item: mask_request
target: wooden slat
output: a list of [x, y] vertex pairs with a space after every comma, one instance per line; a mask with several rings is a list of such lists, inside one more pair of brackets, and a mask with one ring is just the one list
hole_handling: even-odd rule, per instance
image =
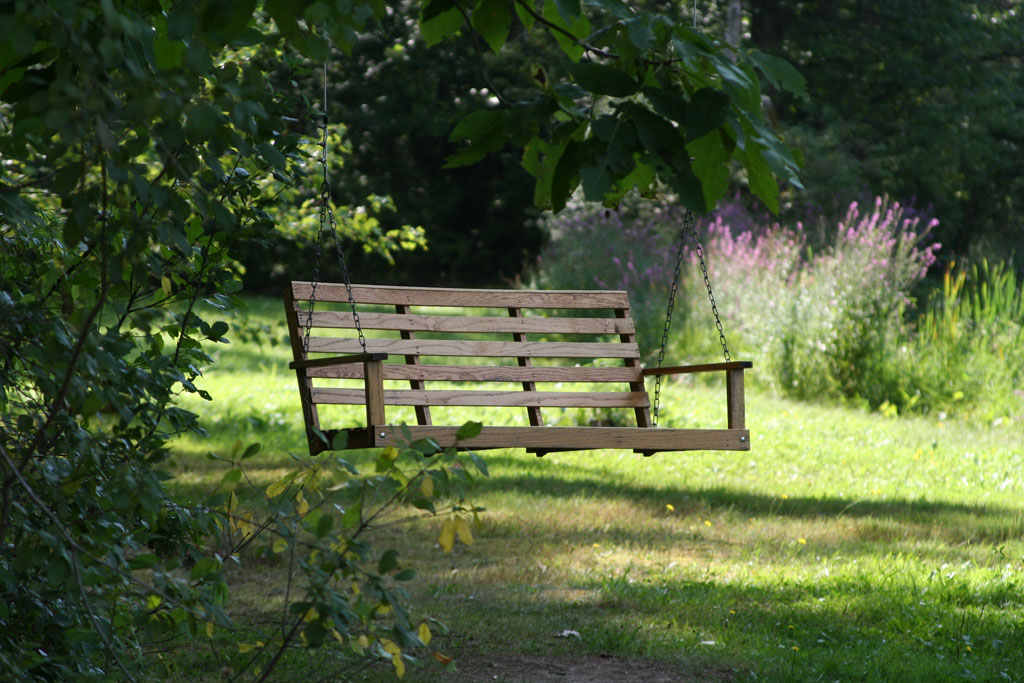
[[[378, 361], [369, 361], [364, 363], [365, 387], [363, 391], [355, 390], [362, 400], [356, 403], [365, 403], [367, 425], [371, 426], [386, 423], [385, 410], [386, 401], [384, 396], [382, 370], [382, 363]], [[311, 393], [313, 402], [317, 403], [316, 395], [319, 390], [313, 389]]]
[[[639, 428], [631, 427], [485, 427], [476, 438], [457, 443], [455, 436], [458, 427], [437, 426], [427, 427], [411, 426], [407, 428], [412, 439], [431, 438], [443, 447], [455, 445], [477, 449], [500, 448], [524, 448], [533, 450], [634, 449], [649, 451], [731, 450], [740, 451], [750, 450], [749, 432], [745, 430]], [[349, 444], [353, 447], [363, 447], [397, 445], [404, 441], [403, 431], [406, 427], [386, 426], [372, 430], [350, 430]]]
[[[600, 318], [522, 317], [423, 315], [415, 314], [359, 313], [360, 323], [363, 329], [397, 330], [414, 332], [477, 333], [562, 334], [620, 334], [633, 333], [635, 329], [632, 319]], [[352, 313], [345, 311], [313, 311], [312, 326], [316, 328], [328, 328], [351, 329], [355, 327]]]
[[[310, 454], [313, 455], [322, 450], [324, 445], [314, 431], [320, 429], [319, 417], [317, 408], [311, 399], [312, 383], [305, 369], [295, 368], [304, 422], [306, 429], [307, 442]], [[291, 294], [291, 290], [286, 287], [282, 293], [286, 314], [286, 320], [289, 331], [290, 342], [293, 354], [293, 362], [301, 362], [305, 360], [305, 355], [303, 341], [303, 330], [299, 328], [296, 312], [297, 305]]]
[[[446, 340], [406, 340], [366, 338], [367, 352], [401, 355], [487, 357], [611, 358], [638, 358], [638, 348], [636, 343], [565, 342], [513, 342]], [[362, 350], [358, 340], [354, 338], [311, 337], [309, 341], [309, 353], [358, 353]]]
[[[383, 402], [387, 405], [425, 406], [570, 407], [635, 407], [650, 405], [646, 392], [562, 392], [443, 390], [383, 390]], [[361, 389], [314, 388], [311, 393], [314, 404], [327, 404], [357, 405], [365, 402], [367, 394]]]
[[[417, 418], [417, 424], [422, 425], [431, 425], [432, 422], [428, 406], [416, 406], [415, 411]], [[396, 308], [397, 317], [408, 318], [410, 310], [408, 306], [401, 305], [397, 305]], [[424, 381], [417, 379], [412, 379], [410, 382], [410, 388], [414, 390], [422, 390], [426, 389]], [[415, 330], [402, 329], [400, 335], [402, 339], [409, 340], [415, 339]], [[420, 364], [420, 358], [415, 355], [407, 355], [405, 358], [406, 364], [415, 366]], [[354, 320], [354, 316], [350, 312], [349, 317]]]
[[660, 368], [649, 368], [642, 371], [645, 376], [667, 375], [719, 371], [738, 370], [752, 368], [752, 361], [731, 361], [717, 363], [703, 364], [684, 366], [668, 366]]
[[339, 365], [350, 364], [363, 363], [367, 361], [380, 361], [387, 360], [388, 354], [377, 353], [375, 354], [356, 354], [344, 356], [336, 356], [292, 361], [289, 365], [289, 369], [305, 369], [321, 367], [330, 367]]
[[[507, 290], [453, 289], [357, 285], [352, 285], [353, 297], [358, 304], [371, 304], [415, 306], [520, 308], [537, 309], [610, 309], [628, 306], [628, 298], [625, 291], [580, 290]], [[316, 290], [316, 300], [321, 301], [343, 303], [349, 301], [345, 285], [332, 283], [319, 283]], [[311, 282], [291, 282], [293, 297], [298, 300], [308, 300], [311, 292]]]
[[733, 429], [745, 429], [745, 404], [744, 377], [742, 369], [730, 369], [726, 373], [728, 428]]
[[[644, 428], [651, 427], [653, 423], [651, 418], [649, 406], [641, 406], [634, 409], [635, 417], [638, 427]], [[629, 383], [630, 389], [635, 392], [641, 392], [645, 391], [645, 387], [642, 377], [637, 381]], [[631, 358], [625, 360], [625, 365], [630, 368], [641, 370], [642, 368], [639, 358]], [[624, 308], [615, 310], [616, 317], [622, 319], [631, 319], [629, 308]], [[624, 334], [620, 336], [620, 341], [624, 343], [635, 343], [635, 336], [632, 334]]]
[[[540, 426], [544, 424], [543, 414], [539, 406], [531, 406], [527, 408], [528, 421], [533, 426]], [[527, 392], [536, 392], [536, 383], [530, 380], [522, 382], [522, 389]], [[522, 319], [522, 311], [518, 308], [508, 308], [507, 310], [511, 319]], [[530, 357], [519, 357], [517, 360], [518, 367], [528, 368], [532, 365]], [[520, 332], [513, 332], [513, 340], [520, 343], [528, 341], [526, 335]]]
[[[559, 382], [582, 383], [615, 382], [635, 382], [641, 379], [639, 368], [578, 366], [570, 367], [535, 366], [527, 367], [471, 365], [467, 366], [431, 365], [410, 366], [386, 363], [383, 367], [384, 380], [408, 380], [478, 382]], [[361, 364], [309, 369], [307, 377], [326, 379], [361, 379], [363, 375]]]

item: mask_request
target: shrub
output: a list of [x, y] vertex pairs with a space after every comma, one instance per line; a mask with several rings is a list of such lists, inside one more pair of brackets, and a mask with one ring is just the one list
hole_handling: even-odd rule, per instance
[[[585, 206], [574, 206], [549, 219], [550, 240], [538, 257], [532, 280], [533, 286], [551, 289], [616, 289], [628, 291], [640, 349], [650, 357], [656, 357], [661, 341], [665, 312], [675, 265], [675, 240], [682, 221], [683, 212], [677, 208], [638, 205], [621, 211], [591, 209]], [[679, 309], [678, 319], [685, 317], [686, 309]], [[678, 329], [684, 329], [684, 320], [677, 319]]]

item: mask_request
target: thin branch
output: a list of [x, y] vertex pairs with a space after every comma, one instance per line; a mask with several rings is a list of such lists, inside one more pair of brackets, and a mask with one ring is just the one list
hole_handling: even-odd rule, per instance
[[89, 602], [81, 577], [77, 553], [80, 547], [75, 541], [56, 515], [35, 492], [19, 471], [15, 467], [2, 443], [0, 443], [0, 455], [3, 459], [5, 465], [10, 468], [13, 475], [40, 512], [47, 516], [68, 545], [71, 552], [72, 567], [76, 583], [78, 587], [82, 602], [96, 630], [103, 640], [108, 652], [114, 659], [119, 669], [123, 672], [127, 679], [132, 681], [136, 680], [126, 668], [114, 649], [109, 633], [103, 630]]

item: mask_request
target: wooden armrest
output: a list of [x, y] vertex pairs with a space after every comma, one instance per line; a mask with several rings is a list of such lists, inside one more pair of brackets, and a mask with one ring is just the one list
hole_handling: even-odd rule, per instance
[[642, 370], [642, 376], [651, 376], [702, 372], [732, 370], [740, 370], [752, 368], [752, 361], [731, 361], [725, 362], [684, 366], [673, 366], [658, 368], [646, 368]]
[[344, 356], [338, 356], [292, 361], [289, 365], [289, 369], [304, 369], [320, 367], [325, 367], [342, 364], [379, 361], [383, 361], [388, 358], [388, 354], [384, 353], [368, 353], [364, 354], [356, 354]]

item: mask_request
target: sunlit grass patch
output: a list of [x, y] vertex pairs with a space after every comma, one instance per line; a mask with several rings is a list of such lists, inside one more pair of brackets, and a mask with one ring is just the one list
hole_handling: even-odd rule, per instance
[[[1024, 680], [1024, 433], [1019, 425], [980, 425], [962, 420], [892, 418], [837, 406], [797, 403], [754, 391], [746, 403], [753, 450], [739, 453], [666, 453], [647, 458], [628, 452], [552, 453], [540, 459], [516, 449], [483, 453], [491, 474], [473, 488], [473, 502], [485, 507], [473, 546], [445, 556], [437, 545], [440, 520], [425, 520], [383, 530], [379, 545], [400, 547], [402, 562], [417, 569], [418, 577], [407, 585], [417, 615], [435, 614], [452, 629], [431, 646], [465, 663], [484, 661], [495, 652], [564, 657], [605, 655], [654, 658], [697, 680], [705, 670], [743, 680]], [[173, 454], [174, 485], [185, 494], [215, 487], [226, 467], [205, 453], [226, 454], [235, 442], [263, 442], [263, 450], [250, 460], [252, 480], [262, 487], [280, 478], [306, 454], [294, 376], [283, 370], [289, 357], [277, 347], [239, 344], [254, 365], [220, 365], [204, 381], [215, 401], [188, 404], [205, 415], [210, 436], [180, 438]], [[228, 574], [233, 592], [228, 610], [240, 623], [278, 620], [288, 567], [282, 557], [250, 552]], [[721, 386], [670, 381], [665, 386], [666, 426], [725, 416]], [[299, 680], [316, 667], [346, 667], [346, 652], [327, 644], [325, 652], [297, 654], [293, 664], [279, 670], [283, 680]], [[394, 672], [386, 665], [346, 672], [348, 678], [390, 681]], [[452, 680], [429, 661], [406, 674], [410, 680]], [[349, 452], [319, 456], [326, 467], [338, 456], [365, 464], [372, 454]], [[201, 667], [211, 663], [206, 650], [196, 648], [187, 655]], [[247, 635], [218, 634], [236, 647]]]

